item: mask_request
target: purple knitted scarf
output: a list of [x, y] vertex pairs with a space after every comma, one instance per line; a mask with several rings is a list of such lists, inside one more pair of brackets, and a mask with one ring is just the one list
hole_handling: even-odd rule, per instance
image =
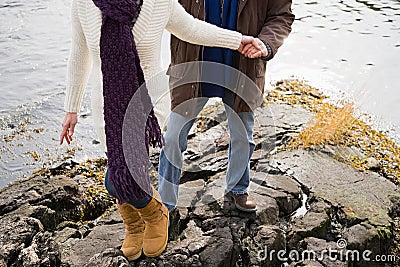
[[[132, 26], [138, 15], [139, 8], [136, 0], [93, 0], [94, 4], [102, 11], [102, 23], [100, 43], [100, 54], [102, 65], [105, 127], [108, 162], [108, 173], [111, 185], [114, 187], [119, 203], [140, 199], [145, 199], [152, 192], [148, 175], [149, 163], [148, 145], [163, 147], [163, 139], [157, 119], [153, 111], [151, 101], [146, 86], [141, 86], [144, 82], [144, 77], [132, 32]], [[124, 150], [128, 144], [129, 154]], [[124, 128], [128, 122], [128, 131]]]

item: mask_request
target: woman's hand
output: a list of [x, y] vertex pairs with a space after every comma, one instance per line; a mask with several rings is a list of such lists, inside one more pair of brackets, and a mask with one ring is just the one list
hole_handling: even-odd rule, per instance
[[254, 38], [254, 42], [256, 42], [258, 46], [253, 45], [253, 43], [249, 43], [243, 46], [242, 51], [239, 51], [245, 56], [251, 58], [267, 57], [268, 55], [268, 50], [263, 42], [258, 38]]
[[248, 47], [247, 50], [251, 47], [256, 48], [254, 49], [260, 50], [261, 48], [260, 44], [255, 38], [251, 36], [244, 35], [243, 34], [242, 39], [239, 49], [238, 47], [238, 52], [243, 53], [243, 49], [246, 47]]
[[77, 113], [73, 112], [67, 112], [64, 118], [64, 120], [62, 124], [62, 132], [60, 136], [60, 145], [63, 144], [63, 143], [64, 138], [69, 145], [72, 140], [72, 134], [73, 136], [75, 126], [77, 123], [78, 122]]

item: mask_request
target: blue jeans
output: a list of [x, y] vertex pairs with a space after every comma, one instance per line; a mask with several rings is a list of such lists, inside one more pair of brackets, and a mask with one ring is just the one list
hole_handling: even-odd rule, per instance
[[[182, 153], [187, 149], [187, 140], [188, 134], [197, 116], [207, 102], [209, 98], [199, 98], [196, 105], [196, 110], [194, 116], [188, 118], [174, 112], [171, 112], [166, 133], [164, 134], [165, 145], [160, 154], [159, 169], [159, 188], [158, 190], [165, 205], [171, 210], [175, 207], [177, 202], [180, 177], [183, 163], [183, 157]], [[227, 115], [230, 137], [228, 156], [228, 164], [226, 176], [226, 187], [225, 192], [232, 192], [236, 194], [242, 194], [246, 193], [250, 182], [250, 159], [254, 151], [255, 145], [253, 138], [254, 118], [254, 112], [245, 112], [237, 113], [232, 110], [234, 95], [228, 94], [223, 99], [225, 110]]]

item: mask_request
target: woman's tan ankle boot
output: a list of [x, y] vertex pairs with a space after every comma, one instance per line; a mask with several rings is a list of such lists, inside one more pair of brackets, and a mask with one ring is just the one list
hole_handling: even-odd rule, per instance
[[167, 207], [162, 203], [161, 198], [158, 192], [153, 188], [153, 196], [151, 200], [145, 208], [137, 209], [145, 223], [145, 229], [143, 243], [143, 252], [146, 256], [151, 257], [155, 257], [159, 255], [163, 252], [166, 247], [168, 239], [168, 225], [169, 213]]
[[142, 252], [144, 232], [145, 228], [145, 224], [139, 213], [137, 209], [128, 203], [118, 204], [119, 211], [123, 220], [125, 226], [126, 232], [124, 241], [121, 249], [124, 255], [130, 260], [134, 260], [140, 257]]

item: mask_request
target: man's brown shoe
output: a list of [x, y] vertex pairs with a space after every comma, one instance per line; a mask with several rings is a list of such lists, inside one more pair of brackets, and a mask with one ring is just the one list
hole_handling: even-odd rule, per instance
[[244, 194], [235, 194], [231, 192], [229, 192], [227, 196], [234, 202], [236, 208], [242, 211], [247, 212], [255, 212], [256, 210], [256, 204], [253, 198], [246, 193]]

